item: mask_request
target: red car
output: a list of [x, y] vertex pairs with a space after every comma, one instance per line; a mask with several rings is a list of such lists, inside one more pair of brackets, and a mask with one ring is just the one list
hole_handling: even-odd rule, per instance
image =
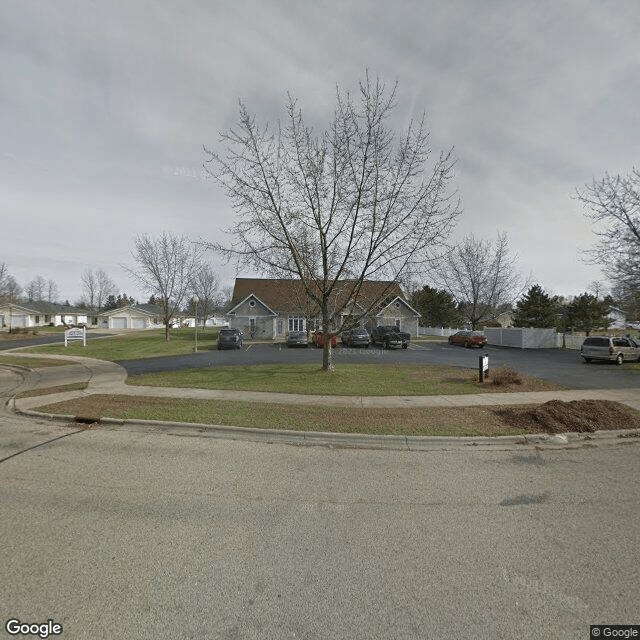
[[[312, 342], [315, 346], [319, 348], [324, 347], [325, 341], [325, 337], [323, 331], [317, 330], [319, 331], [314, 332], [312, 336]], [[337, 347], [337, 334], [333, 333], [330, 338], [332, 347]]]
[[476, 331], [464, 330], [449, 336], [448, 341], [449, 344], [458, 344], [469, 348], [470, 347], [476, 346], [480, 348], [487, 344], [487, 339], [482, 332]]

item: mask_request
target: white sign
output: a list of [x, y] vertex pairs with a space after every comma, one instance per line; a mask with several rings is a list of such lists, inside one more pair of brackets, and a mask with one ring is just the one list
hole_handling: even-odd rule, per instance
[[87, 347], [86, 346], [86, 327], [80, 328], [72, 328], [65, 331], [65, 347], [69, 346], [68, 345], [68, 341], [79, 340], [83, 340], [83, 346]]

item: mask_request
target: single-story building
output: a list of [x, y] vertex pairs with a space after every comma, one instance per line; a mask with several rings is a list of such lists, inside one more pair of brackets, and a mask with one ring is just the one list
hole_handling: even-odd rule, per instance
[[97, 316], [94, 326], [112, 329], [138, 329], [161, 328], [164, 326], [162, 320], [162, 311], [160, 307], [150, 304], [141, 304], [127, 306], [100, 312]]
[[41, 301], [27, 301], [29, 302], [6, 303], [0, 304], [0, 326], [7, 329], [20, 328], [42, 327], [52, 325], [54, 326], [88, 324], [89, 318], [87, 310], [76, 307]]
[[[236, 278], [230, 307], [225, 315], [230, 327], [240, 329], [248, 336], [271, 339], [279, 338], [294, 330], [315, 331], [321, 327], [321, 317], [316, 304], [306, 296], [302, 282], [295, 279], [272, 279]], [[354, 281], [344, 280], [336, 290], [336, 309], [346, 303], [340, 322], [344, 323], [351, 316], [358, 318], [357, 324], [370, 331], [377, 325], [395, 325], [413, 336], [417, 335], [419, 313], [409, 305], [398, 283], [389, 281], [367, 281], [363, 283], [357, 298], [345, 300], [345, 296], [353, 295]]]

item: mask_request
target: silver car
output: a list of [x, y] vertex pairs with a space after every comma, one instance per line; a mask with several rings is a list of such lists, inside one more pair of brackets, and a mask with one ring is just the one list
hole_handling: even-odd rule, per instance
[[595, 360], [600, 360], [614, 362], [620, 366], [626, 361], [640, 361], [640, 344], [634, 339], [629, 336], [616, 337], [610, 336], [592, 336], [586, 338], [582, 345], [580, 353], [585, 362], [589, 363]]

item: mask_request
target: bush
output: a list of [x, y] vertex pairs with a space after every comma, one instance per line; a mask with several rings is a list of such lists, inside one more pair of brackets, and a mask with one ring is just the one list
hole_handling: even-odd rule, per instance
[[490, 372], [491, 385], [500, 386], [505, 386], [511, 384], [522, 384], [523, 380], [519, 373], [515, 370], [507, 365], [504, 365]]

